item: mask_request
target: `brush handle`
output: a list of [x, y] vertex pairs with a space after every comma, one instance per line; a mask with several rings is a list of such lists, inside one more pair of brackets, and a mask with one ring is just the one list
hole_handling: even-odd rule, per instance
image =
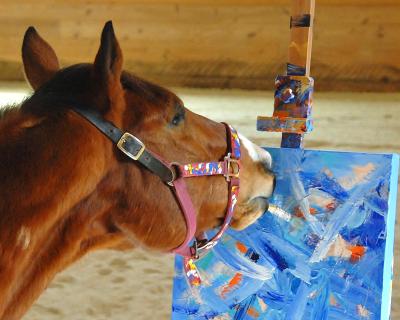
[[270, 204], [268, 209], [268, 213], [269, 212], [274, 215], [281, 219], [286, 221], [290, 221], [291, 220], [291, 216], [290, 214], [279, 207], [275, 205], [271, 204]]

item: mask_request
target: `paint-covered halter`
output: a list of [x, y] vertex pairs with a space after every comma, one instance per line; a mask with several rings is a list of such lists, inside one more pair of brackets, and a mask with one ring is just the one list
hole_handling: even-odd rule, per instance
[[[131, 159], [140, 163], [153, 173], [160, 177], [161, 180], [173, 188], [186, 221], [187, 232], [185, 240], [179, 247], [175, 248], [172, 252], [183, 256], [185, 260], [185, 270], [189, 280], [192, 285], [198, 285], [201, 281], [192, 259], [198, 259], [201, 253], [206, 252], [215, 246], [228, 227], [232, 218], [234, 209], [237, 202], [239, 191], [239, 183], [240, 161], [241, 154], [240, 149], [240, 141], [236, 130], [231, 126], [224, 123], [227, 132], [228, 148], [228, 152], [223, 161], [215, 162], [204, 162], [181, 165], [174, 163], [169, 163], [164, 160], [158, 155], [148, 150], [143, 143], [135, 136], [125, 131], [125, 133], [108, 121], [104, 119], [96, 112], [89, 109], [78, 107], [73, 107], [73, 110], [91, 123], [116, 144], [119, 149]], [[228, 205], [224, 221], [218, 232], [209, 240], [204, 236], [200, 239], [196, 239], [195, 235], [197, 227], [197, 215], [190, 196], [187, 190], [185, 180], [187, 178], [203, 176], [212, 176], [215, 175], [223, 175], [228, 183]]]
[[[173, 183], [179, 201], [183, 212], [185, 216], [188, 231], [185, 241], [177, 248], [172, 251], [186, 257], [198, 259], [199, 255], [202, 251], [207, 251], [216, 245], [221, 237], [228, 227], [232, 218], [234, 209], [237, 202], [239, 188], [240, 156], [241, 158], [240, 147], [240, 141], [237, 133], [235, 129], [229, 125], [224, 123], [227, 129], [228, 147], [229, 150], [223, 161], [217, 162], [204, 162], [182, 165], [178, 165], [178, 177]], [[183, 180], [187, 178], [205, 176], [212, 176], [215, 175], [223, 175], [228, 183], [228, 203], [227, 210], [224, 221], [218, 232], [209, 241], [204, 235], [202, 239], [194, 239], [195, 232], [196, 230], [196, 215], [192, 203], [185, 203], [181, 201], [186, 196], [181, 192], [187, 192], [186, 188], [183, 184]], [[194, 240], [193, 245], [189, 247], [189, 243]]]

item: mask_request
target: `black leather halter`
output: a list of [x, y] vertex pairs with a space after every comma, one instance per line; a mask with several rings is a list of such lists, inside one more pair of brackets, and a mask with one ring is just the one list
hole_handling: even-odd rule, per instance
[[113, 141], [122, 152], [130, 158], [140, 163], [153, 173], [160, 177], [163, 182], [170, 184], [175, 180], [176, 176], [174, 169], [169, 166], [165, 163], [157, 156], [156, 156], [146, 149], [144, 144], [138, 138], [127, 132], [124, 133], [110, 122], [102, 118], [97, 112], [79, 107], [73, 107], [71, 109], [86, 119], [96, 127], [111, 140]]

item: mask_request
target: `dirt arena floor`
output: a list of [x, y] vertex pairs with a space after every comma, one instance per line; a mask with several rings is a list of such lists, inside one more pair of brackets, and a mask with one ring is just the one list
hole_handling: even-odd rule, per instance
[[[173, 267], [173, 257], [136, 250], [130, 253], [102, 252], [91, 254], [57, 276], [49, 287], [24, 318], [24, 320], [75, 319], [105, 319], [122, 320], [131, 319], [170, 319], [170, 313]], [[314, 149], [346, 150], [376, 152], [400, 152], [400, 94], [316, 93], [314, 107], [315, 131], [306, 138], [306, 147]], [[279, 134], [255, 132], [255, 123], [257, 115], [271, 115], [273, 107], [273, 94], [269, 92], [256, 92], [213, 90], [178, 89], [174, 90], [183, 98], [187, 107], [196, 112], [216, 120], [230, 123], [261, 146], [279, 146]], [[392, 305], [392, 319], [400, 320], [400, 237], [397, 236], [395, 248], [395, 260], [394, 285]], [[0, 105], [11, 100], [19, 100], [26, 90], [22, 85], [0, 84]], [[396, 234], [400, 231], [399, 220], [396, 227]]]

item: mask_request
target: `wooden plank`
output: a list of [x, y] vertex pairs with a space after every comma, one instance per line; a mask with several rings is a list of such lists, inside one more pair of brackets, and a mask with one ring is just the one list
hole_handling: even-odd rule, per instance
[[[144, 4], [139, 1], [58, 1], [56, 6], [52, 1], [46, 0], [39, 2], [2, 0], [0, 4], [0, 78], [6, 79], [15, 68], [15, 63], [20, 63], [20, 48], [24, 32], [29, 25], [35, 25], [40, 33], [52, 44], [61, 59], [66, 65], [83, 61], [92, 61], [98, 47], [100, 33], [106, 19], [113, 18], [117, 35], [123, 48], [126, 65], [142, 72], [141, 76], [165, 80], [167, 84], [203, 86], [236, 86], [244, 88], [272, 89], [274, 75], [283, 73], [287, 55], [289, 6], [280, 6], [271, 2], [251, 2], [245, 7], [240, 0], [229, 6], [223, 1], [209, 5], [194, 1], [187, 2], [176, 0], [176, 5], [162, 0]], [[329, 82], [334, 86], [330, 89], [365, 88], [369, 90], [400, 90], [400, 44], [397, 37], [400, 32], [400, 3], [366, 1], [364, 6], [357, 6], [357, 0], [349, 0], [348, 5], [335, 0], [336, 6], [325, 1], [317, 2], [312, 67], [312, 74], [317, 80], [316, 89], [329, 88]]]
[[[307, 25], [304, 27], [291, 26], [290, 33], [290, 42], [289, 46], [288, 63], [303, 68], [305, 71], [304, 76], [309, 76], [310, 74], [311, 57], [313, 34], [313, 26], [315, 7], [315, 0], [292, 0], [291, 23], [294, 22], [299, 25], [304, 24], [304, 20], [308, 21]], [[289, 69], [287, 74], [290, 74]]]
[[[61, 0], [57, 1], [53, 0], [41, 0], [40, 3], [45, 4], [57, 5], [65, 3], [70, 5], [95, 4], [95, 5], [102, 4], [110, 4], [114, 5], [129, 4], [129, 5], [133, 4], [148, 5], [152, 4], [161, 5], [194, 5], [217, 6], [279, 6], [279, 7], [283, 6], [290, 7], [291, 1], [289, 0]], [[386, 6], [399, 5], [398, 0], [318, 0], [318, 6]], [[33, 3], [33, 0], [21, 0], [17, 2], [21, 4], [28, 3]], [[2, 0], [2, 3], [7, 4], [12, 4], [16, 2], [13, 0]]]

